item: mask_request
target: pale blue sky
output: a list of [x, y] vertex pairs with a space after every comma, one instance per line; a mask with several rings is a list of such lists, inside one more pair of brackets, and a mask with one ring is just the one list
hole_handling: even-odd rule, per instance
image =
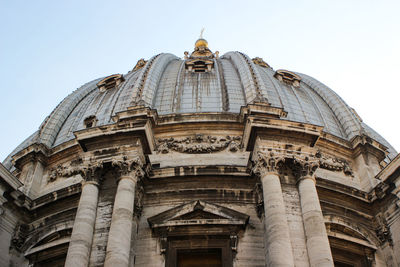
[[260, 56], [275, 69], [283, 68], [308, 74], [323, 82], [337, 92], [367, 123], [384, 137], [399, 151], [400, 147], [399, 125], [400, 85], [400, 1], [321, 1], [110, 1], [40, 1], [0, 0], [0, 90], [1, 94], [0, 111], [2, 128], [0, 132], [0, 160], [4, 159], [16, 146], [37, 129], [44, 119], [64, 97], [83, 84], [96, 78], [116, 73], [125, 73], [132, 69], [138, 59], [150, 57], [161, 52], [169, 52], [182, 57], [185, 50], [191, 51], [202, 27], [206, 29], [204, 35], [213, 51], [219, 50], [221, 54], [233, 50], [242, 51], [251, 57]]

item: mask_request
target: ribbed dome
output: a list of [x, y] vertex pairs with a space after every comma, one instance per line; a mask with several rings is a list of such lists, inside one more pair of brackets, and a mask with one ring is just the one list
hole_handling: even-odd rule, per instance
[[[109, 85], [107, 78], [95, 80], [84, 85], [65, 98], [46, 119], [41, 125], [39, 130], [13, 151], [12, 155], [33, 143], [41, 143], [50, 148], [61, 144], [74, 138], [74, 132], [85, 128], [85, 119], [94, 118], [96, 127], [113, 123], [112, 118], [115, 114], [135, 105], [143, 105], [156, 109], [160, 116], [175, 113], [239, 113], [242, 106], [257, 101], [267, 101], [271, 106], [283, 108], [287, 113], [286, 120], [308, 123], [323, 126], [325, 132], [343, 139], [348, 140], [361, 133], [365, 133], [389, 148], [390, 156], [395, 156], [395, 151], [384, 139], [363, 123], [353, 111], [339, 96], [326, 86], [314, 79], [304, 74], [287, 72], [276, 72], [264, 62], [259, 63], [260, 59], [251, 59], [247, 56], [239, 52], [229, 52], [220, 57], [214, 55], [208, 64], [212, 65], [211, 70], [202, 72], [190, 71], [186, 69], [188, 58], [182, 59], [170, 54], [159, 54], [146, 61], [139, 61], [136, 68], [125, 75], [113, 75], [111, 81], [115, 81], [118, 77], [117, 83]], [[11, 159], [9, 156], [4, 162], [6, 166], [11, 167]], [[283, 73], [289, 75], [281, 79]], [[298, 83], [287, 82], [293, 80]]]

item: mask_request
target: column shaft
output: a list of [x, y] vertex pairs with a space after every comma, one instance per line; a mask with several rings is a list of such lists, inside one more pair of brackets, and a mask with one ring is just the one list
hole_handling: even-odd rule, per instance
[[286, 213], [279, 176], [274, 173], [268, 173], [261, 176], [261, 180], [263, 189], [264, 206], [265, 214], [266, 244], [267, 251], [266, 256], [267, 266], [294, 266], [293, 256]]
[[307, 247], [310, 263], [312, 267], [334, 267], [329, 241], [328, 238], [317, 192], [316, 190], [315, 181], [312, 177], [303, 177], [298, 184], [301, 205], [303, 220], [307, 242]]
[[94, 228], [96, 217], [99, 190], [98, 188], [98, 184], [94, 182], [87, 182], [82, 185], [82, 191], [75, 219], [68, 250], [65, 265], [67, 267], [88, 267], [90, 253], [93, 237]]
[[106, 257], [104, 266], [109, 267], [117, 267], [128, 266], [131, 246], [131, 235], [134, 204], [136, 181], [131, 177], [122, 177], [119, 182], [115, 199], [112, 217], [107, 246]]

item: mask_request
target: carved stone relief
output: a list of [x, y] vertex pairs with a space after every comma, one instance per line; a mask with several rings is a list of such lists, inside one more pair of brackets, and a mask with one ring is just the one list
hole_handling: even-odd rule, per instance
[[354, 174], [352, 169], [349, 164], [346, 160], [330, 157], [323, 155], [318, 151], [315, 156], [319, 159], [319, 167], [325, 169], [332, 171], [342, 172], [346, 175], [353, 177], [354, 177]]
[[252, 59], [253, 63], [254, 63], [258, 65], [266, 68], [270, 68], [270, 67], [263, 59], [259, 57], [256, 57]]
[[177, 138], [157, 139], [157, 153], [161, 153], [165, 154], [173, 151], [182, 153], [186, 153], [195, 154], [216, 152], [221, 151], [227, 149], [231, 152], [235, 152], [240, 150], [241, 138], [240, 136], [230, 136], [222, 137], [210, 136], [206, 136], [202, 134], [197, 134], [194, 136], [181, 138]]
[[270, 171], [278, 171], [285, 164], [290, 167], [296, 176], [312, 175], [316, 170], [318, 168], [326, 169], [330, 171], [341, 172], [348, 176], [354, 177], [353, 171], [349, 164], [346, 160], [324, 155], [319, 151], [315, 153], [308, 153], [292, 150], [288, 150], [276, 148], [268, 148], [257, 152], [256, 159], [253, 160], [253, 173], [259, 175], [261, 170]]
[[133, 67], [133, 71], [139, 70], [140, 69], [144, 67], [147, 62], [147, 61], [142, 58], [138, 60], [134, 68]]
[[16, 227], [11, 240], [12, 247], [16, 248], [19, 252], [20, 251], [27, 237], [28, 227], [28, 225], [24, 224], [18, 224]]
[[378, 226], [376, 230], [376, 234], [382, 245], [383, 244], [387, 242], [388, 242], [390, 246], [393, 246], [392, 234], [391, 234], [389, 225], [388, 224], [385, 218], [382, 217], [384, 216], [379, 215], [375, 217], [378, 224]]
[[261, 219], [264, 218], [264, 207], [263, 194], [262, 185], [259, 183], [257, 183], [254, 189], [254, 195], [255, 199], [257, 216]]
[[137, 157], [129, 158], [125, 156], [121, 158], [113, 158], [111, 162], [111, 164], [115, 171], [117, 172], [118, 176], [135, 175], [138, 179], [142, 178], [144, 175], [143, 166], [143, 162]]

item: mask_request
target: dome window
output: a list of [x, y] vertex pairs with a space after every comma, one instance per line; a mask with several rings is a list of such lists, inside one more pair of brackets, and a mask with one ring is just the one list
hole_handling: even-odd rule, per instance
[[279, 81], [284, 82], [288, 84], [292, 85], [295, 87], [299, 87], [300, 85], [301, 77], [294, 73], [286, 70], [277, 70], [274, 75], [274, 77], [278, 79]]
[[86, 128], [90, 128], [96, 126], [97, 120], [96, 116], [90, 116], [84, 119], [84, 124]]
[[115, 74], [105, 78], [98, 83], [97, 84], [98, 89], [99, 87], [100, 92], [104, 92], [109, 89], [115, 88], [116, 87], [125, 80], [121, 74]]

